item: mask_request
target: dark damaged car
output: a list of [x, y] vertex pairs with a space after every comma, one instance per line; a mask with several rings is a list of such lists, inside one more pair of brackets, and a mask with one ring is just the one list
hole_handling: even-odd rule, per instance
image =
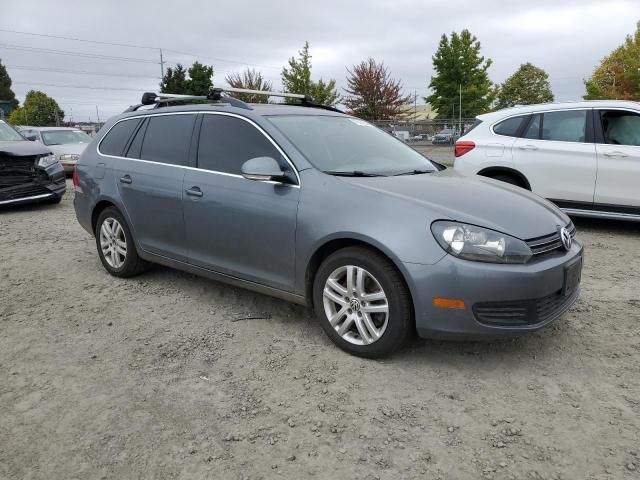
[[56, 203], [60, 202], [66, 190], [66, 184], [64, 170], [53, 154], [42, 144], [28, 141], [9, 125], [0, 120], [0, 207], [12, 205], [39, 202]]

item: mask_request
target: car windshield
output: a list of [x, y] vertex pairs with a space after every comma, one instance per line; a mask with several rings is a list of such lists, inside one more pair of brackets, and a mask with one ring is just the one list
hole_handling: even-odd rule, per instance
[[55, 145], [90, 143], [91, 137], [82, 131], [76, 130], [50, 130], [50, 131], [41, 131], [42, 138], [45, 145]]
[[25, 140], [19, 133], [10, 126], [4, 122], [0, 120], [0, 141], [21, 141]]
[[336, 173], [360, 175], [390, 175], [432, 172], [436, 170], [433, 164], [422, 155], [391, 135], [386, 133], [369, 123], [353, 117], [310, 115], [280, 115], [267, 117], [300, 151], [316, 168], [327, 173]]

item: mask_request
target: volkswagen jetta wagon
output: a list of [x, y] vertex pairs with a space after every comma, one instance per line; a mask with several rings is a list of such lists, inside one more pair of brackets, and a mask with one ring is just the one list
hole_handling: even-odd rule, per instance
[[583, 247], [575, 238], [575, 228], [567, 216], [552, 204], [524, 190], [487, 178], [462, 176], [451, 170], [443, 170], [407, 145], [363, 120], [332, 110], [293, 105], [251, 105], [224, 99], [219, 103], [183, 105], [131, 111], [109, 121], [83, 153], [74, 172], [76, 216], [83, 227], [95, 236], [98, 254], [105, 269], [114, 276], [126, 277], [141, 273], [151, 262], [165, 265], [310, 306], [330, 339], [340, 348], [359, 356], [378, 357], [400, 348], [415, 332], [424, 337], [488, 337], [534, 331], [548, 324], [565, 312], [578, 297]]

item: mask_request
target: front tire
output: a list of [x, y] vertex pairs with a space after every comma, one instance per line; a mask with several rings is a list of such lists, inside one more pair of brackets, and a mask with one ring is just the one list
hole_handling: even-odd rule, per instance
[[408, 341], [414, 329], [410, 294], [400, 273], [392, 262], [380, 253], [361, 247], [348, 247], [332, 254], [321, 264], [314, 279], [313, 292], [314, 308], [316, 316], [322, 327], [333, 342], [343, 350], [354, 355], [369, 358], [379, 358], [398, 350]]
[[131, 232], [124, 218], [116, 208], [110, 207], [102, 211], [98, 217], [96, 224], [95, 236], [99, 257], [105, 269], [113, 276], [126, 278], [139, 274], [148, 269], [148, 263], [139, 257]]

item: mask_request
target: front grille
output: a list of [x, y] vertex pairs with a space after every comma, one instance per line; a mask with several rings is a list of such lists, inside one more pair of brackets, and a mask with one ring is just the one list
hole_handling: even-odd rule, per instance
[[38, 176], [35, 166], [36, 158], [35, 156], [16, 157], [4, 155], [0, 155], [0, 188], [12, 187], [30, 182]]
[[24, 186], [7, 189], [0, 190], [0, 201], [17, 199], [39, 195], [48, 194], [52, 192], [43, 186], [30, 184]]
[[[558, 251], [564, 251], [564, 247], [560, 235], [560, 231], [555, 232], [545, 236], [533, 238], [526, 241], [532, 252], [535, 258], [539, 258], [543, 256], [555, 253]], [[571, 221], [566, 227], [571, 235], [572, 239], [576, 234], [576, 229], [573, 223]]]
[[563, 295], [561, 290], [552, 294], [538, 299], [502, 302], [488, 302], [478, 303], [473, 306], [473, 311], [476, 318], [480, 323], [491, 326], [505, 326], [514, 327], [535, 325], [546, 321], [553, 317], [560, 312], [573, 301], [578, 291], [570, 296]]

